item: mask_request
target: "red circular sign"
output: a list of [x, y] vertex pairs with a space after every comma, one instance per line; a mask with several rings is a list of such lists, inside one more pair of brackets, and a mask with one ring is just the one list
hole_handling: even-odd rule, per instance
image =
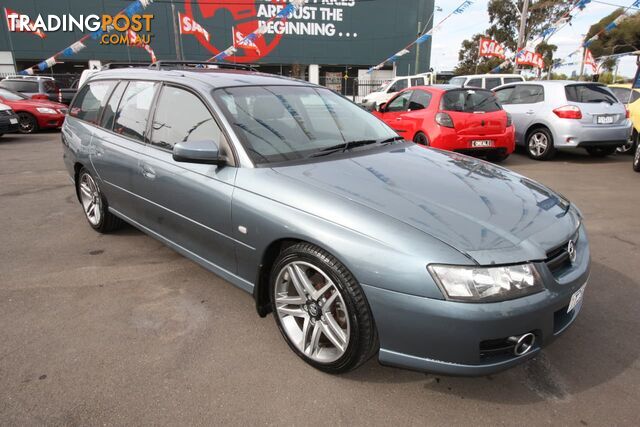
[[[220, 9], [225, 9], [229, 11], [235, 21], [234, 27], [236, 31], [240, 31], [245, 36], [258, 29], [258, 19], [257, 17], [258, 7], [254, 1], [242, 0], [185, 0], [185, 11], [187, 15], [194, 19], [201, 25], [206, 28], [206, 22], [200, 22], [199, 18], [194, 17], [194, 8], [198, 8], [203, 19], [212, 19]], [[256, 51], [239, 48], [238, 52], [244, 53], [233, 56], [229, 56], [226, 60], [241, 62], [255, 62], [261, 58], [266, 56], [278, 46], [282, 38], [282, 34], [275, 34], [268, 43], [265, 37], [256, 38], [255, 43], [259, 49], [260, 55]], [[219, 46], [215, 44], [215, 35], [211, 33], [210, 42], [207, 41], [202, 34], [196, 34], [199, 43], [207, 49], [214, 55], [218, 54], [222, 51], [226, 50], [229, 46]], [[278, 0], [271, 0], [271, 3], [282, 5], [282, 2]]]

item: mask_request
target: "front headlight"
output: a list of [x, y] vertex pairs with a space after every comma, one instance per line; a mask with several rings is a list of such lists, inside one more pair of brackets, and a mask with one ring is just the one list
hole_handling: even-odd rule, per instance
[[38, 112], [39, 112], [43, 114], [57, 114], [56, 110], [55, 110], [51, 108], [36, 108]]
[[539, 292], [544, 289], [540, 277], [532, 264], [519, 265], [498, 267], [473, 267], [438, 265], [430, 265], [428, 269], [448, 300], [467, 302], [492, 302], [508, 300]]

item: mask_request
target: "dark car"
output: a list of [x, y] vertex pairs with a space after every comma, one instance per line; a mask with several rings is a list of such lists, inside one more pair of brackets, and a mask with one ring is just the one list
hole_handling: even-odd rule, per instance
[[11, 107], [7, 105], [0, 102], [0, 137], [6, 133], [11, 133], [19, 131], [19, 118], [11, 108]]

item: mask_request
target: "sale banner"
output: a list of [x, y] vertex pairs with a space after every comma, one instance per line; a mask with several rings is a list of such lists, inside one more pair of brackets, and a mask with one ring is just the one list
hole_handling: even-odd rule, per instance
[[479, 57], [496, 57], [501, 59], [505, 59], [505, 49], [501, 44], [494, 40], [487, 38], [480, 38], [479, 47]]
[[188, 34], [196, 35], [201, 34], [208, 43], [210, 40], [210, 36], [208, 32], [199, 24], [191, 17], [187, 15], [183, 15], [182, 13], [178, 12], [179, 26], [179, 31], [181, 35]]
[[539, 53], [533, 52], [529, 50], [521, 50], [516, 57], [516, 65], [529, 65], [536, 68], [540, 68], [540, 69], [544, 68], [544, 61], [543, 57]]
[[585, 49], [584, 60], [584, 64], [591, 67], [594, 74], [598, 71], [598, 66], [596, 62], [590, 49]]

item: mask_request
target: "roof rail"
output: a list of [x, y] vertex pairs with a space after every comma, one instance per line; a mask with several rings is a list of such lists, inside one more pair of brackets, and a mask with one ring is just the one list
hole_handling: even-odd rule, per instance
[[55, 80], [55, 78], [50, 76], [30, 75], [9, 75], [4, 78], [11, 79], [27, 79], [46, 80]]
[[223, 62], [193, 61], [161, 60], [149, 65], [149, 68], [154, 69], [198, 68], [207, 68], [230, 69], [236, 69], [253, 71], [257, 71], [256, 66], [249, 64], [235, 64]]
[[108, 63], [103, 66], [102, 66], [101, 70], [115, 69], [124, 68], [134, 68], [138, 67], [140, 68], [145, 67], [149, 67], [151, 63], [147, 62], [145, 63], [143, 62], [111, 62], [113, 63]]

